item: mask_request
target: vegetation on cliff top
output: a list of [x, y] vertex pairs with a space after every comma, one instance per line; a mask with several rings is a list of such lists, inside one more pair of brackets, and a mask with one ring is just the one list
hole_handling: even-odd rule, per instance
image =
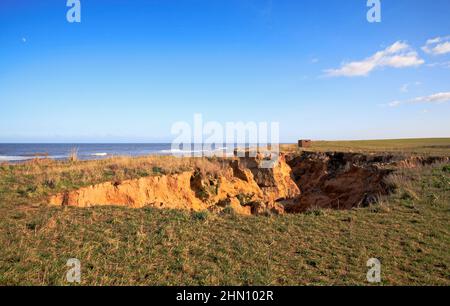
[[[111, 207], [78, 208], [70, 207], [48, 207], [42, 200], [47, 194], [68, 188], [76, 188], [108, 179], [126, 179], [169, 172], [193, 166], [192, 161], [167, 161], [160, 162], [159, 158], [118, 159], [87, 162], [76, 161], [68, 162], [42, 161], [15, 165], [3, 164], [0, 168], [0, 284], [66, 285], [67, 259], [78, 258], [82, 266], [82, 285], [223, 285], [366, 284], [367, 260], [374, 257], [382, 262], [382, 284], [389, 285], [450, 284], [450, 256], [448, 250], [450, 243], [450, 164], [439, 164], [396, 172], [389, 179], [397, 188], [394, 194], [369, 207], [342, 211], [313, 209], [303, 214], [274, 216], [239, 217], [230, 210], [218, 215], [205, 212], [195, 212], [146, 208], [134, 209]], [[207, 171], [220, 171], [220, 167], [209, 165], [209, 160], [203, 160]]]
[[[308, 151], [321, 151], [360, 152], [365, 153], [369, 152], [380, 153], [391, 153], [413, 155], [427, 155], [450, 156], [450, 138], [426, 138], [422, 139], [406, 139], [374, 140], [348, 141], [314, 141], [311, 147], [306, 149]], [[297, 146], [293, 144], [287, 144], [281, 146], [284, 151], [293, 151], [297, 150]]]

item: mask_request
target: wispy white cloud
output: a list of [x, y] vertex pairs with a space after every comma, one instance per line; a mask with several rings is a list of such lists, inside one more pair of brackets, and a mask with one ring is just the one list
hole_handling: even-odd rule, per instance
[[442, 93], [438, 93], [427, 96], [418, 97], [410, 100], [402, 101], [393, 101], [388, 104], [388, 106], [392, 107], [396, 107], [401, 105], [404, 104], [440, 104], [448, 102], [450, 102], [450, 92], [440, 92]]
[[394, 101], [393, 101], [388, 104], [388, 106], [392, 107], [396, 107], [400, 105], [401, 104], [403, 103], [400, 101], [396, 101], [398, 100]]
[[447, 37], [438, 37], [431, 39], [430, 38], [422, 48], [423, 51], [429, 54], [436, 55], [441, 55], [445, 54], [450, 53], [450, 36], [445, 36]]
[[410, 90], [409, 89], [410, 84], [404, 84], [400, 89], [401, 92], [406, 93]]
[[427, 64], [428, 67], [439, 67], [450, 68], [450, 61], [445, 61], [447, 62], [438, 62]]
[[406, 42], [398, 41], [384, 50], [378, 52], [371, 56], [361, 61], [345, 62], [337, 69], [329, 69], [324, 71], [326, 76], [331, 77], [351, 77], [366, 76], [376, 69], [385, 67], [400, 68], [413, 67], [422, 65], [425, 61], [419, 57], [418, 53], [411, 48]]
[[418, 81], [417, 81], [413, 83], [408, 83], [404, 84], [400, 87], [400, 91], [404, 93], [405, 93], [409, 92], [410, 88], [416, 86], [416, 87], [421, 85], [422, 83]]

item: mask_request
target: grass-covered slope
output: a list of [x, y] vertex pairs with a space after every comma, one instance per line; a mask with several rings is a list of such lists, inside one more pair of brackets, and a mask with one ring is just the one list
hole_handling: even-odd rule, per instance
[[67, 188], [74, 188], [107, 179], [128, 178], [157, 174], [165, 169], [153, 161], [141, 168], [139, 162], [123, 160], [114, 167], [110, 161], [89, 162], [87, 168], [81, 163], [75, 163], [68, 168], [67, 164], [50, 165], [42, 172], [43, 165], [0, 166], [0, 284], [66, 285], [66, 263], [69, 258], [80, 259], [82, 267], [82, 285], [217, 285], [221, 284], [242, 285], [366, 284], [367, 260], [374, 257], [382, 261], [382, 284], [396, 285], [403, 284], [450, 284], [450, 166], [446, 165], [404, 170], [389, 179], [399, 187], [393, 195], [374, 206], [347, 211], [315, 210], [296, 215], [240, 217], [230, 211], [221, 215], [197, 212], [149, 209], [132, 209], [112, 207], [78, 208], [38, 205], [46, 194]]

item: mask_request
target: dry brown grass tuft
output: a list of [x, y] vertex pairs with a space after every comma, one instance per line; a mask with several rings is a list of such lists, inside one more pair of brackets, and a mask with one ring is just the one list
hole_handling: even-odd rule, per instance
[[70, 162], [74, 162], [78, 161], [78, 148], [72, 148], [70, 152], [69, 153], [68, 159]]

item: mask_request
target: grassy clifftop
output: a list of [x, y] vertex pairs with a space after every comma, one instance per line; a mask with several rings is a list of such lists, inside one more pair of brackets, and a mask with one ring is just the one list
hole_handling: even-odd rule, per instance
[[45, 204], [45, 196], [61, 190], [72, 189], [107, 180], [117, 180], [169, 173], [200, 166], [209, 172], [221, 171], [207, 160], [193, 161], [146, 157], [135, 159], [123, 158], [83, 162], [62, 162], [44, 161], [14, 165], [0, 165], [0, 284], [27, 285], [66, 285], [67, 259], [78, 258], [82, 265], [81, 285], [241, 285], [366, 284], [367, 260], [374, 257], [382, 262], [382, 285], [450, 285], [450, 256], [448, 250], [450, 243], [450, 164], [443, 164], [400, 170], [388, 179], [398, 188], [393, 194], [369, 207], [342, 211], [313, 209], [304, 214], [272, 216], [239, 216], [230, 211], [219, 214], [147, 208], [135, 209], [112, 207], [79, 208], [71, 207], [50, 207]]
[[[305, 150], [318, 151], [369, 152], [377, 152], [375, 153], [385, 152], [409, 154], [434, 155], [450, 156], [450, 138], [426, 138], [422, 139], [373, 140], [349, 141], [314, 141], [311, 148]], [[286, 151], [293, 151], [297, 149], [297, 146], [293, 144], [287, 144], [280, 147]]]
[[33, 208], [24, 203], [5, 203], [1, 194], [0, 243], [0, 284], [65, 284], [66, 262], [69, 258], [78, 258], [82, 263], [82, 285], [124, 285], [137, 284], [156, 285], [169, 284], [198, 285], [239, 284], [262, 285], [336, 284], [366, 284], [366, 261], [373, 256], [382, 262], [382, 284], [431, 284], [448, 285], [450, 260], [448, 249], [450, 242], [450, 178], [449, 167], [441, 165], [417, 170], [408, 170], [396, 177], [399, 188], [395, 195], [375, 206], [347, 211], [311, 211], [307, 214], [264, 217], [243, 217], [231, 214], [217, 215], [180, 211], [149, 209], [127, 209], [114, 207], [78, 208], [52, 208], [44, 206]]

